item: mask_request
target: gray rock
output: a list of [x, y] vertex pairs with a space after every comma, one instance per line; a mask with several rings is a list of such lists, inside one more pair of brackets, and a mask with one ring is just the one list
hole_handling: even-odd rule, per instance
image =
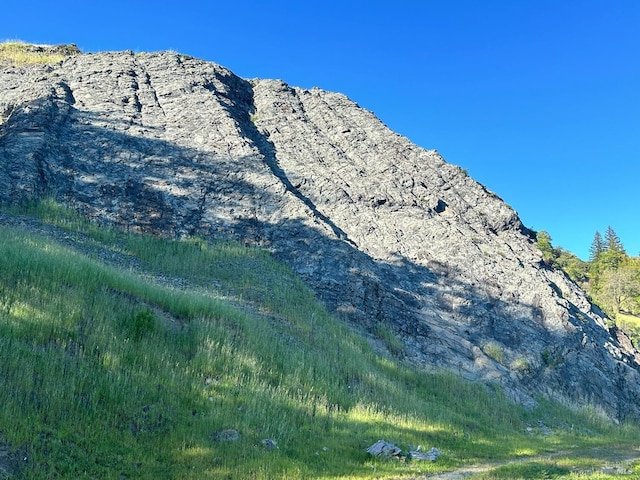
[[424, 461], [428, 460], [433, 462], [437, 460], [442, 454], [438, 448], [434, 447], [427, 451], [426, 452], [422, 451], [419, 445], [418, 448], [409, 452], [410, 458], [417, 461]]
[[234, 429], [225, 429], [214, 433], [211, 437], [212, 442], [224, 442], [222, 443], [231, 442], [237, 442], [242, 438], [240, 433]]
[[393, 458], [401, 458], [403, 457], [401, 449], [393, 444], [381, 439], [369, 447], [368, 447], [366, 451], [369, 455], [378, 457]]
[[382, 323], [395, 332], [407, 359], [426, 369], [451, 369], [467, 379], [498, 384], [514, 399], [530, 406], [540, 393], [576, 404], [593, 403], [614, 419], [640, 418], [640, 356], [623, 332], [607, 329], [603, 314], [589, 302], [584, 293], [561, 272], [546, 267], [535, 244], [533, 233], [522, 224], [516, 212], [459, 167], [446, 163], [436, 150], [425, 150], [387, 128], [374, 115], [338, 93], [295, 88], [276, 80], [244, 80], [218, 65], [172, 53], [109, 52], [91, 55], [75, 55], [56, 65], [0, 68], [0, 202], [15, 203], [47, 195], [56, 197], [96, 221], [130, 230], [174, 237], [193, 235], [232, 238], [268, 248], [300, 274], [331, 310], [356, 326], [375, 332]]
[[261, 443], [265, 449], [269, 450], [273, 450], [278, 448], [277, 443], [274, 439], [268, 438], [267, 439], [263, 439], [262, 438]]

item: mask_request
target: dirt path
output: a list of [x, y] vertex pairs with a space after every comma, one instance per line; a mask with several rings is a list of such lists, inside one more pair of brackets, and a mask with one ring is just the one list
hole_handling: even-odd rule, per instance
[[433, 480], [448, 480], [471, 479], [476, 475], [482, 474], [503, 466], [538, 462], [553, 463], [558, 459], [592, 459], [594, 463], [600, 460], [601, 464], [589, 470], [576, 469], [571, 471], [575, 473], [603, 473], [611, 475], [621, 475], [631, 473], [630, 463], [640, 460], [640, 447], [634, 448], [627, 446], [621, 447], [599, 447], [578, 449], [551, 453], [543, 455], [499, 462], [490, 462], [474, 465], [464, 466], [452, 471], [436, 473], [422, 478]]
[[497, 464], [483, 464], [474, 466], [464, 467], [454, 471], [438, 473], [439, 474], [427, 475], [425, 478], [433, 480], [456, 480], [470, 477], [470, 476], [486, 472], [494, 468], [496, 468]]

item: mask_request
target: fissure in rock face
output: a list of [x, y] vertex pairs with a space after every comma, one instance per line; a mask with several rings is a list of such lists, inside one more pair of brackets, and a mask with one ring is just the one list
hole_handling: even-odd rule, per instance
[[94, 219], [130, 229], [176, 237], [195, 234], [212, 237], [229, 237], [267, 247], [296, 270], [335, 313], [373, 332], [383, 323], [404, 343], [406, 359], [425, 368], [448, 368], [469, 379], [497, 383], [516, 400], [532, 405], [535, 394], [546, 393], [578, 403], [594, 403], [615, 418], [640, 418], [640, 356], [622, 332], [606, 328], [603, 316], [562, 272], [545, 267], [530, 230], [523, 226], [515, 211], [456, 166], [446, 163], [436, 151], [421, 148], [388, 129], [375, 116], [342, 95], [317, 89], [303, 90], [275, 80], [244, 80], [218, 65], [171, 53], [139, 54], [123, 52], [73, 56], [58, 64], [46, 66], [4, 67], [0, 71], [0, 201], [9, 203], [50, 194]]

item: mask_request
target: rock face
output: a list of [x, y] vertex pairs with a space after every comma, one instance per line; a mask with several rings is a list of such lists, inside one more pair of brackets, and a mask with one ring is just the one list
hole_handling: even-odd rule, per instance
[[593, 403], [615, 419], [640, 419], [640, 355], [621, 331], [606, 329], [603, 316], [562, 272], [545, 267], [530, 230], [523, 226], [515, 211], [456, 166], [447, 164], [437, 152], [423, 149], [389, 130], [373, 115], [340, 94], [291, 87], [281, 81], [240, 79], [224, 67], [172, 53], [140, 54], [123, 52], [77, 55], [55, 65], [1, 68], [0, 73], [0, 201], [12, 203], [49, 194], [97, 220], [129, 229], [177, 237], [186, 235], [225, 236], [268, 248], [300, 274], [334, 313], [374, 333], [383, 324], [403, 341], [405, 358], [422, 367], [451, 369], [466, 378], [499, 384], [513, 398], [529, 405], [540, 392], [580, 404]]

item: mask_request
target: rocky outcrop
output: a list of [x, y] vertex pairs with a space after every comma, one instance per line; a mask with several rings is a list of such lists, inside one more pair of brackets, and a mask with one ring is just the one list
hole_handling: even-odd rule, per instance
[[74, 56], [56, 65], [3, 68], [0, 72], [0, 201], [12, 203], [44, 195], [53, 195], [95, 220], [129, 229], [177, 237], [187, 235], [226, 236], [268, 248], [297, 271], [336, 314], [375, 333], [382, 324], [399, 336], [406, 359], [425, 368], [448, 368], [469, 379], [497, 383], [516, 400], [531, 405], [540, 392], [576, 403], [594, 403], [616, 419], [640, 417], [640, 356], [622, 332], [606, 328], [604, 316], [562, 272], [545, 267], [530, 230], [523, 226], [515, 211], [456, 166], [448, 164], [435, 150], [424, 150], [387, 128], [372, 114], [338, 93], [293, 88], [278, 80], [243, 80], [221, 66], [172, 53], [140, 54], [122, 52]]

